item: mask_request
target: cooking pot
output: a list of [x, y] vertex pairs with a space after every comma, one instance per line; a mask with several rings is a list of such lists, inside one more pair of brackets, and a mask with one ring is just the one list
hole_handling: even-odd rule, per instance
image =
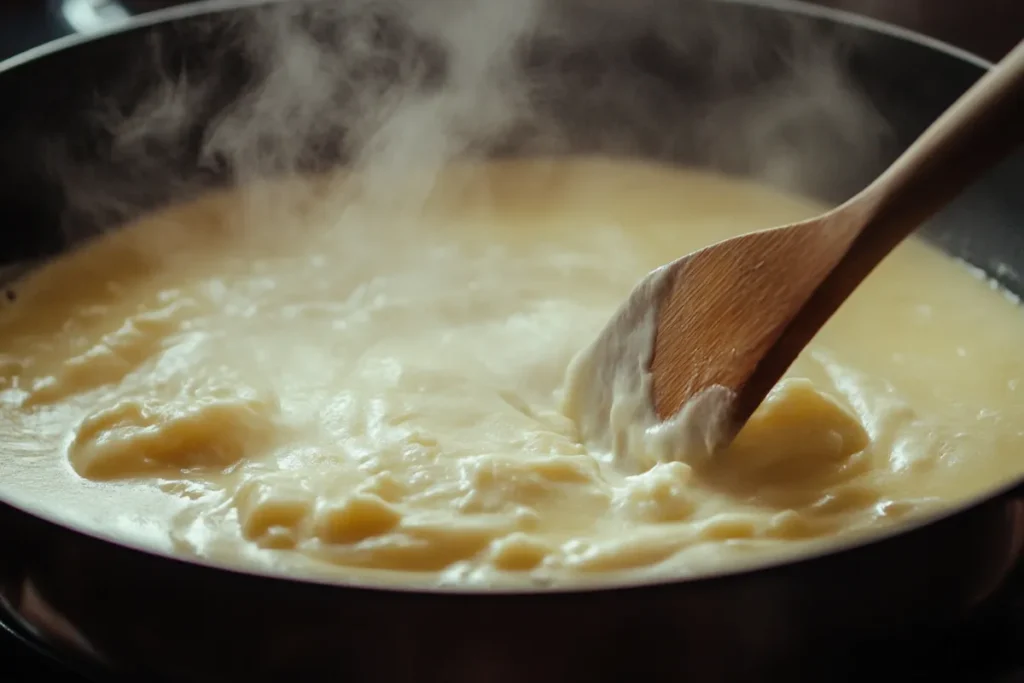
[[[1012, 576], [1024, 537], [1024, 481], [1018, 478], [941, 515], [809, 557], [697, 579], [637, 582], [616, 587], [486, 591], [478, 588], [398, 589], [353, 582], [327, 583], [268, 575], [155, 552], [75, 527], [9, 490], [0, 501], [0, 592], [4, 609], [34, 634], [91, 666], [108, 667], [134, 680], [209, 681], [347, 680], [352, 681], [686, 681], [854, 680], [866, 654], [914, 629], [932, 628], [979, 609]], [[567, 0], [550, 4], [561, 20], [543, 23], [521, 54], [547, 133], [525, 122], [498, 139], [475, 140], [466, 155], [602, 153], [714, 168], [797, 189], [831, 202], [844, 200], [877, 174], [989, 66], [985, 61], [921, 36], [854, 16], [781, 1], [611, 3]], [[235, 39], [245, 26], [278, 10], [277, 3], [217, 2], [155, 12], [100, 35], [65, 38], [0, 64], [0, 214], [4, 231], [0, 260], [12, 274], [143, 212], [210, 188], [244, 181], [245, 174], [327, 169], [350, 161], [344, 128], [309, 133], [284, 165], [279, 158], [246, 170], [203, 150], [208, 131], [240, 97], [266, 76], [258, 54]], [[934, 244], [982, 269], [1012, 292], [1024, 295], [1024, 156], [1017, 155], [994, 171], [923, 229]], [[398, 12], [374, 14], [373, 40], [381, 49], [409, 50], [419, 68], [389, 72], [395, 61], [366, 64], [391, 79], [417, 78], [416, 88], [438, 87], [446, 80], [444, 51], [410, 38]], [[144, 154], [128, 154], [109, 122], [176, 93], [167, 84], [206, 83], [172, 125], [152, 125], [133, 141]], [[334, 25], [297, 20], [324, 49], [345, 44], [346, 21], [333, 14]], [[168, 112], [155, 107], [146, 120], [159, 123]], [[795, 68], [814, 76], [795, 80]]]

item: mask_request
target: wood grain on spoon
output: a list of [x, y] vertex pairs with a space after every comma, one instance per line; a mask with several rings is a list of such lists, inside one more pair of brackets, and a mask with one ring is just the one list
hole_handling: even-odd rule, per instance
[[721, 417], [719, 448], [728, 444], [804, 347], [858, 285], [895, 246], [966, 187], [1024, 142], [1024, 45], [1020, 44], [949, 109], [875, 183], [841, 206], [813, 220], [733, 238], [698, 251], [668, 265], [666, 295], [658, 303], [651, 369], [654, 406], [660, 420], [676, 415], [689, 400], [711, 386], [721, 386], [733, 391], [732, 401]]

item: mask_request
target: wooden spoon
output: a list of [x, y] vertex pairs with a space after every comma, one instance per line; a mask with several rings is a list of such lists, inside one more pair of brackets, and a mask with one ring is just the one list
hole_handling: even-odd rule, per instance
[[[626, 367], [649, 359], [649, 375], [643, 384], [650, 388], [658, 421], [674, 419], [696, 397], [714, 396], [709, 409], [697, 410], [699, 418], [715, 422], [699, 429], [709, 452], [727, 445], [805, 346], [859, 284], [895, 246], [972, 182], [1024, 142], [1024, 41], [955, 103], [878, 179], [856, 196], [827, 214], [799, 223], [739, 236], [699, 250], [653, 272], [635, 291], [591, 348], [596, 355], [585, 366], [589, 386], [603, 393], [612, 392], [613, 366]], [[639, 349], [626, 331], [653, 319], [653, 349]], [[589, 398], [590, 405], [605, 410], [615, 402], [608, 396], [599, 401]], [[652, 335], [630, 336], [651, 345]], [[599, 416], [589, 415], [591, 425]]]

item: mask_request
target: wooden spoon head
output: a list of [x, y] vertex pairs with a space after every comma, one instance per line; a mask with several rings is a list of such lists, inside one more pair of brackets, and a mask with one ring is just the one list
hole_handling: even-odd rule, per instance
[[650, 368], [654, 406], [660, 419], [666, 420], [680, 412], [689, 401], [716, 386], [728, 390], [731, 401], [720, 413], [718, 447], [727, 445], [790, 365], [816, 328], [805, 335], [786, 335], [816, 290], [849, 245], [849, 232], [834, 224], [836, 216], [829, 215], [780, 228], [751, 233], [720, 242], [675, 261], [668, 266], [669, 283], [658, 303]]
[[851, 230], [844, 230], [843, 217], [830, 214], [812, 221], [750, 234], [720, 242], [653, 271], [640, 282], [594, 342], [577, 356], [567, 373], [563, 410], [578, 425], [582, 438], [626, 461], [701, 458], [728, 444], [808, 340], [786, 335], [813, 293], [848, 247]]

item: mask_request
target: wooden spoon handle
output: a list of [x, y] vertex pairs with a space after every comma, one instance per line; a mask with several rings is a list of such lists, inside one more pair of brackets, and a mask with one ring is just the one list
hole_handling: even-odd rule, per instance
[[[985, 75], [927, 129], [925, 133], [881, 176], [848, 204], [862, 203], [867, 215], [849, 256], [877, 262], [920, 224], [946, 205], [950, 197], [959, 193], [985, 172], [1008, 156], [1024, 142], [1024, 42], [1021, 42], [998, 64]], [[871, 259], [866, 251], [877, 252], [877, 258]]]
[[824, 217], [824, 227], [819, 219], [795, 226], [824, 241], [826, 254], [830, 244], [841, 246], [838, 259], [760, 361], [735, 399], [735, 414], [741, 425], [809, 340], [892, 249], [965, 187], [1024, 143], [1024, 41], [950, 107], [881, 177], [860, 193]]
[[908, 150], [874, 182], [853, 198], [828, 214], [834, 239], [847, 245], [844, 253], [815, 291], [778, 344], [780, 354], [795, 354], [806, 342], [806, 331], [818, 329], [892, 249], [972, 182], [1024, 143], [1024, 45], [1023, 41], [963, 95], [951, 108], [944, 112]]

